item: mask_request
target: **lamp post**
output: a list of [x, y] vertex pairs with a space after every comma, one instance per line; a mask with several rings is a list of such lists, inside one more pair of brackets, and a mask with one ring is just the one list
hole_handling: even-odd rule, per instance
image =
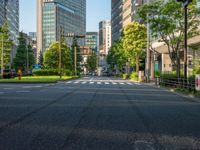
[[4, 38], [3, 37], [3, 33], [2, 36], [2, 48], [1, 61], [1, 74], [3, 79], [3, 75], [4, 63], [4, 55], [3, 57], [4, 53], [4, 43], [3, 45], [4, 41], [3, 43]]
[[193, 1], [191, 0], [177, 0], [177, 2], [182, 2], [182, 4], [184, 11], [184, 79], [187, 79], [187, 46], [188, 48], [187, 44], [188, 46], [187, 41], [187, 32], [188, 24], [187, 15], [188, 17], [187, 12], [187, 8], [189, 3]]
[[[77, 48], [75, 45], [74, 50], [74, 66], [75, 76], [77, 76]], [[85, 38], [85, 35], [75, 35], [74, 33], [70, 33], [66, 35], [61, 35], [65, 37], [70, 37], [74, 39], [83, 38]]]

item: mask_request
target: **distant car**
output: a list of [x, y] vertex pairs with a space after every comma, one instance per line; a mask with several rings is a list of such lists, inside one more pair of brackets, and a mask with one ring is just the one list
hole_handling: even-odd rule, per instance
[[2, 77], [5, 78], [12, 78], [12, 70], [10, 69], [5, 69], [4, 68]]

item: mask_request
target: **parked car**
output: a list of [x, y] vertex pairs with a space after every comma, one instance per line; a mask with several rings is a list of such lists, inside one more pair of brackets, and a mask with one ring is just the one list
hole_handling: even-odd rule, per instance
[[4, 68], [2, 77], [5, 78], [12, 78], [12, 70], [10, 69], [5, 69]]
[[17, 73], [15, 69], [11, 69], [13, 79], [15, 77], [17, 77]]

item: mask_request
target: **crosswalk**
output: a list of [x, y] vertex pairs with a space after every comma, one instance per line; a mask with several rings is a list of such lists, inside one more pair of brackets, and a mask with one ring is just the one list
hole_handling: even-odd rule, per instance
[[90, 85], [142, 85], [140, 83], [130, 82], [121, 82], [107, 81], [68, 81], [64, 84], [78, 84], [87, 85], [85, 84]]

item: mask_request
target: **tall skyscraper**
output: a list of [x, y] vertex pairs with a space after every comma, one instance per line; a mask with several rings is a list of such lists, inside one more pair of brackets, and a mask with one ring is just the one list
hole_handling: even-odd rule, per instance
[[142, 4], [143, 0], [112, 0], [111, 3], [111, 17], [112, 35], [112, 42], [119, 40], [121, 36], [121, 33], [124, 27], [130, 23], [137, 18], [135, 18], [137, 7]]
[[86, 35], [86, 39], [85, 43], [86, 41], [86, 46], [90, 47], [93, 52], [97, 52], [98, 50], [98, 32], [87, 32]]
[[2, 26], [6, 20], [7, 22], [8, 23], [11, 36], [10, 36], [13, 41], [13, 42], [16, 46], [18, 42], [19, 28], [19, 0], [1, 0], [0, 3], [0, 26]]
[[104, 20], [106, 21], [101, 21], [99, 24], [99, 51], [100, 55], [107, 55], [110, 47], [111, 47], [111, 24], [110, 20]]
[[98, 71], [99, 69], [98, 73], [99, 75], [103, 74], [103, 72], [107, 71], [107, 64], [106, 57], [108, 54], [109, 49], [111, 46], [111, 24], [110, 20], [104, 20], [106, 21], [101, 21], [99, 24], [99, 54], [98, 59], [99, 63], [98, 61], [99, 66]]
[[38, 55], [40, 51], [44, 52], [44, 51], [51, 43], [51, 42], [59, 40], [61, 27], [65, 33], [73, 33], [75, 34], [82, 35], [86, 33], [86, 0], [37, 0], [37, 45]]

